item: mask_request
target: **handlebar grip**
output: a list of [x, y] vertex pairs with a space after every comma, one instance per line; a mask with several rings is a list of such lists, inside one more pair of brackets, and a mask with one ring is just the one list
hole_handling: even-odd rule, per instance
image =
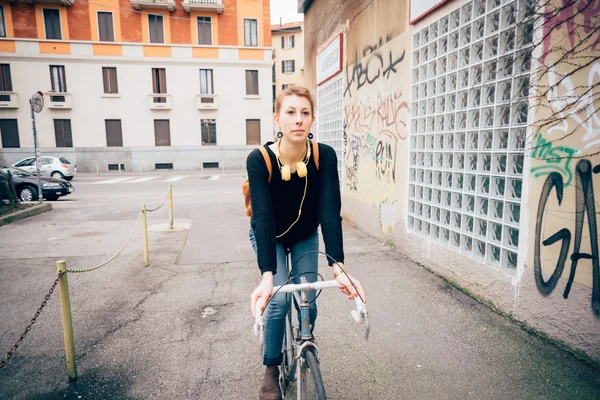
[[362, 323], [363, 319], [361, 315], [355, 310], [351, 310], [350, 315], [351, 313], [351, 315], [355, 321], [355, 322], [359, 324]]

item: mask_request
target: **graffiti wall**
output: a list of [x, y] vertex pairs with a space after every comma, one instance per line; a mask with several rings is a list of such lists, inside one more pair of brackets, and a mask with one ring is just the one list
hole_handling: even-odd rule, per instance
[[573, 336], [587, 335], [597, 342], [600, 337], [600, 276], [598, 238], [598, 223], [600, 219], [600, 104], [600, 35], [599, 24], [600, 2], [556, 0], [553, 9], [558, 11], [547, 14], [543, 30], [540, 63], [536, 71], [539, 81], [532, 88], [537, 99], [530, 138], [529, 212], [528, 257], [522, 280], [532, 282], [532, 290], [538, 293], [533, 298], [539, 313], [543, 310], [554, 310], [541, 313], [547, 325], [567, 331]]
[[409, 120], [410, 54], [410, 36], [405, 33], [393, 38], [385, 37], [364, 48], [349, 48], [346, 60], [356, 60], [355, 64], [346, 63], [344, 70], [345, 75], [344, 108], [345, 124], [344, 147], [344, 196], [348, 196], [369, 207], [379, 210], [379, 222], [384, 233], [391, 233], [399, 221], [405, 207], [407, 163], [407, 127]]

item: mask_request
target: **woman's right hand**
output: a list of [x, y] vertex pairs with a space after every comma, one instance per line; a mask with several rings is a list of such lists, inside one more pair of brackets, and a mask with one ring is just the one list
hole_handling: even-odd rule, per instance
[[263, 273], [261, 282], [251, 294], [251, 311], [253, 319], [257, 318], [256, 317], [256, 313], [257, 305], [260, 307], [260, 311], [263, 311], [267, 302], [271, 296], [273, 288], [273, 273], [269, 271]]

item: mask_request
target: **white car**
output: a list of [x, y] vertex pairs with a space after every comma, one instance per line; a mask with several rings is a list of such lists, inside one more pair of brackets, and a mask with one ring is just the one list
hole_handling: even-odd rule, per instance
[[[48, 176], [59, 179], [72, 180], [76, 173], [76, 165], [71, 164], [68, 160], [63, 157], [42, 156], [41, 159], [40, 176]], [[35, 157], [29, 157], [18, 162], [12, 165], [14, 166], [35, 174], [36, 172]]]

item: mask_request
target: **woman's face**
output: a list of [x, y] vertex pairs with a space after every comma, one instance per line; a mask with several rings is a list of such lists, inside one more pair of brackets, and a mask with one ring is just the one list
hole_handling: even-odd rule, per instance
[[282, 102], [279, 115], [275, 114], [275, 120], [278, 124], [285, 138], [292, 141], [297, 142], [306, 141], [314, 120], [311, 110], [310, 102], [307, 98], [302, 96], [291, 95], [282, 99]]

